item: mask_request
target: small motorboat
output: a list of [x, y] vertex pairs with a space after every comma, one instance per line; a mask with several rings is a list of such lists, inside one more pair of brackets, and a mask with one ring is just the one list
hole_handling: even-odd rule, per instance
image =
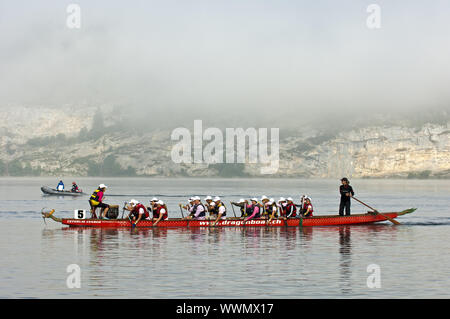
[[42, 185], [41, 190], [45, 195], [49, 195], [68, 196], [79, 196], [85, 194], [82, 192], [74, 192], [65, 190], [61, 191], [59, 191], [53, 188], [47, 186], [43, 186]]

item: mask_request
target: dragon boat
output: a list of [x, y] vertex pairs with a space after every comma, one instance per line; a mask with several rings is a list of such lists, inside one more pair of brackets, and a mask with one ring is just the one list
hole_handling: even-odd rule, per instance
[[[220, 220], [217, 224], [213, 225], [214, 220], [196, 220], [180, 218], [170, 218], [166, 220], [162, 220], [155, 226], [153, 220], [142, 220], [135, 226], [139, 228], [154, 227], [166, 227], [170, 228], [177, 227], [275, 227], [300, 227], [323, 226], [350, 225], [361, 225], [382, 222], [387, 220], [391, 221], [400, 216], [414, 212], [416, 208], [412, 208], [397, 212], [386, 212], [370, 211], [364, 214], [356, 214], [347, 216], [331, 215], [324, 215], [309, 217], [291, 218], [287, 219], [283, 218], [279, 218], [271, 220], [263, 219], [258, 218], [246, 221], [242, 218], [234, 217], [230, 217], [224, 220]], [[70, 227], [89, 227], [112, 228], [119, 228], [134, 227], [132, 222], [128, 219], [100, 219], [78, 218], [58, 218], [53, 215], [54, 210], [46, 213], [42, 213], [43, 218], [49, 218], [61, 223]]]

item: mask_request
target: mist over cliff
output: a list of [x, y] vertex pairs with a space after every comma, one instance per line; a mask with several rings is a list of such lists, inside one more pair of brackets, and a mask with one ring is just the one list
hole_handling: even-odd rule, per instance
[[[67, 109], [35, 108], [18, 107], [0, 112], [0, 145], [4, 151], [0, 155], [0, 175], [19, 176], [25, 175], [76, 176], [161, 176], [174, 177], [178, 176], [207, 177], [283, 177], [336, 178], [343, 176], [366, 178], [450, 178], [450, 119], [446, 110], [436, 110], [425, 116], [402, 117], [398, 122], [391, 117], [392, 123], [381, 116], [378, 120], [361, 118], [344, 125], [320, 126], [310, 122], [305, 125], [280, 127], [279, 154], [279, 167], [275, 174], [267, 175], [261, 174], [262, 163], [252, 164], [247, 161], [243, 163], [176, 163], [170, 155], [175, 143], [170, 137], [174, 127], [154, 125], [159, 119], [147, 119], [139, 121], [119, 107], [85, 107], [75, 108], [69, 113]], [[193, 123], [186, 122], [184, 126], [192, 132]], [[204, 122], [205, 128], [212, 123]]]
[[446, 1], [377, 1], [380, 27], [370, 28], [366, 22], [374, 12], [368, 9], [371, 3], [349, 1], [199, 0], [190, 1], [162, 0], [123, 2], [81, 0], [77, 2], [79, 27], [71, 28], [67, 22], [73, 13], [64, 1], [1, 1], [0, 4], [0, 159], [0, 175], [132, 175], [165, 176], [258, 176], [258, 165], [240, 163], [236, 165], [176, 164], [169, 158], [173, 143], [169, 137], [174, 128], [185, 127], [192, 131], [194, 120], [201, 120], [205, 128], [280, 128], [280, 166], [276, 176], [330, 177], [345, 175], [364, 177], [409, 176], [447, 177], [448, 145], [450, 57], [450, 4]]

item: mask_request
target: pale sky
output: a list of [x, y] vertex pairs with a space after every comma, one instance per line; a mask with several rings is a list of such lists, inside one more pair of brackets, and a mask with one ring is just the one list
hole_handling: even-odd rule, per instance
[[[133, 109], [158, 112], [163, 116], [208, 114], [215, 117], [225, 113], [238, 117], [285, 116], [337, 112], [361, 112], [423, 109], [432, 106], [450, 107], [450, 59], [450, 1], [337, 1], [228, 0], [192, 1], [77, 1], [81, 9], [81, 29], [68, 29], [66, 7], [73, 1], [34, 1], [0, 0], [0, 107], [7, 104], [60, 106], [64, 104], [97, 103], [128, 105]], [[381, 7], [381, 29], [369, 29], [365, 23], [369, 14], [366, 9], [373, 2]]]

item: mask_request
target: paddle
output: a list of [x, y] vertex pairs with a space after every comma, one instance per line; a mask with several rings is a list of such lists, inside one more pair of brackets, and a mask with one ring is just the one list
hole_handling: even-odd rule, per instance
[[378, 214], [382, 216], [391, 222], [396, 225], [400, 225], [401, 223], [383, 214], [382, 214], [375, 209], [366, 204], [358, 199], [352, 196], [351, 198], [355, 199], [357, 201], [367, 207], [371, 209]]
[[230, 204], [232, 208], [235, 218], [237, 217], [235, 213], [234, 206], [230, 200]]
[[121, 219], [123, 219], [124, 213], [124, 211], [126, 207], [127, 202], [124, 202], [124, 204], [122, 208], [122, 215]]
[[182, 209], [182, 204], [179, 204], [180, 211], [183, 219], [184, 219], [184, 215]]

